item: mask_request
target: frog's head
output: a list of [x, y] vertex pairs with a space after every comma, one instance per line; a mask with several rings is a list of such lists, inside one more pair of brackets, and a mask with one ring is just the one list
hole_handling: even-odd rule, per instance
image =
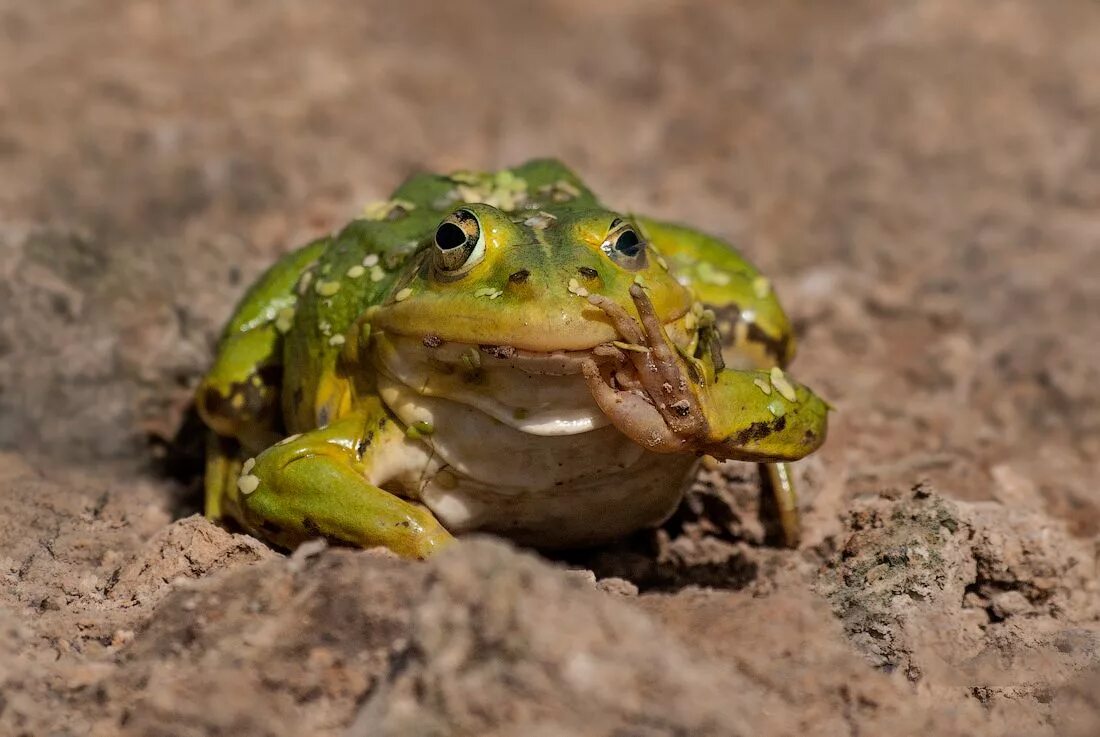
[[602, 295], [631, 314], [638, 315], [629, 291], [636, 282], [645, 289], [659, 318], [666, 324], [682, 318], [691, 308], [694, 296], [668, 272], [663, 259], [649, 248], [640, 230], [629, 216], [602, 209], [554, 209], [530, 212], [521, 218], [484, 204], [463, 204], [442, 218], [431, 241], [418, 252], [407, 277], [395, 286], [393, 295], [373, 316], [373, 324], [382, 331], [436, 341], [503, 346], [537, 352], [586, 350], [619, 338], [605, 311], [591, 304], [588, 295]]

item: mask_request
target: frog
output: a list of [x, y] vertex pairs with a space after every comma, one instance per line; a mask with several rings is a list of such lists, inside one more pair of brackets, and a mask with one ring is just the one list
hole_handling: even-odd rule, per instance
[[602, 545], [659, 525], [675, 512], [704, 457], [758, 463], [773, 493], [785, 544], [797, 546], [800, 533], [797, 498], [789, 465], [820, 448], [827, 435], [829, 403], [784, 372], [796, 350], [791, 324], [769, 280], [731, 245], [698, 229], [607, 207], [572, 170], [556, 159], [537, 159], [499, 170], [413, 174], [385, 200], [373, 203], [345, 226], [284, 255], [247, 290], [221, 334], [212, 365], [196, 389], [196, 409], [208, 429], [205, 481], [205, 516], [289, 550], [313, 538], [361, 548], [384, 548], [404, 558], [427, 558], [469, 532], [497, 535], [536, 549], [565, 550]]

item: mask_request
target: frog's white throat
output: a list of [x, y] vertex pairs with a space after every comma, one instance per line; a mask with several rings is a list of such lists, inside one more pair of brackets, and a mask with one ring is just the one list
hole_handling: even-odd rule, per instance
[[[375, 355], [384, 402], [406, 423], [426, 421], [444, 426], [425, 414], [427, 407], [418, 415], [403, 416], [413, 405], [432, 404], [431, 399], [443, 399], [472, 408], [513, 429], [529, 434], [543, 436], [573, 435], [588, 432], [609, 425], [608, 421], [592, 398], [580, 372], [580, 362], [589, 352], [530, 353], [502, 347], [449, 343], [431, 346], [413, 337], [382, 335], [375, 339]], [[409, 392], [428, 401], [422, 402], [411, 397], [396, 398]]]
[[426, 452], [414, 477], [405, 472], [404, 493], [424, 501], [451, 530], [488, 529], [537, 545], [572, 546], [601, 542], [658, 522], [671, 513], [682, 492], [684, 478], [694, 461], [691, 457], [659, 456], [648, 452], [614, 428], [596, 404], [580, 372], [580, 362], [588, 352], [539, 354], [451, 343], [431, 345], [415, 337], [376, 335], [373, 342], [379, 394], [387, 406], [406, 426], [424, 429], [405, 453]]

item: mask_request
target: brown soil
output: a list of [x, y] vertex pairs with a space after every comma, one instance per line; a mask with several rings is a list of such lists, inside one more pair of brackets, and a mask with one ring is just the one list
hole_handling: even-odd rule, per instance
[[[806, 735], [1094, 735], [1100, 732], [1100, 504], [1095, 483], [1100, 454], [1100, 4], [1078, 1], [907, 0], [903, 2], [524, 3], [408, 2], [220, 3], [59, 0], [47, 3], [0, 2], [0, 605], [0, 735]], [[491, 168], [541, 154], [563, 157], [612, 204], [689, 222], [734, 240], [773, 278], [800, 331], [801, 353], [792, 372], [838, 406], [827, 447], [799, 466], [808, 536], [799, 552], [770, 548], [751, 467], [709, 467], [679, 511], [661, 530], [551, 563], [490, 540], [472, 540], [428, 565], [312, 545], [288, 558], [196, 517], [198, 453], [189, 397], [222, 321], [248, 281], [281, 252], [340, 223], [416, 169]]]

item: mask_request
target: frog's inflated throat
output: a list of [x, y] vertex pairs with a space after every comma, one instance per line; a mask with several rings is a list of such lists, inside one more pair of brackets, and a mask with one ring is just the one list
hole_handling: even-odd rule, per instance
[[249, 531], [288, 547], [318, 535], [361, 546], [385, 545], [402, 554], [423, 557], [450, 540], [450, 532], [487, 529], [543, 548], [596, 544], [660, 522], [675, 508], [697, 457], [704, 454], [769, 463], [788, 543], [797, 541], [797, 512], [783, 461], [798, 459], [820, 446], [825, 434], [827, 405], [781, 370], [794, 351], [789, 325], [767, 281], [728, 246], [692, 230], [606, 210], [568, 169], [553, 161], [537, 161], [494, 174], [418, 175], [334, 237], [312, 243], [274, 266], [245, 297], [225, 331], [214, 366], [199, 389], [198, 408], [213, 431], [207, 470], [207, 515], [235, 520]]

